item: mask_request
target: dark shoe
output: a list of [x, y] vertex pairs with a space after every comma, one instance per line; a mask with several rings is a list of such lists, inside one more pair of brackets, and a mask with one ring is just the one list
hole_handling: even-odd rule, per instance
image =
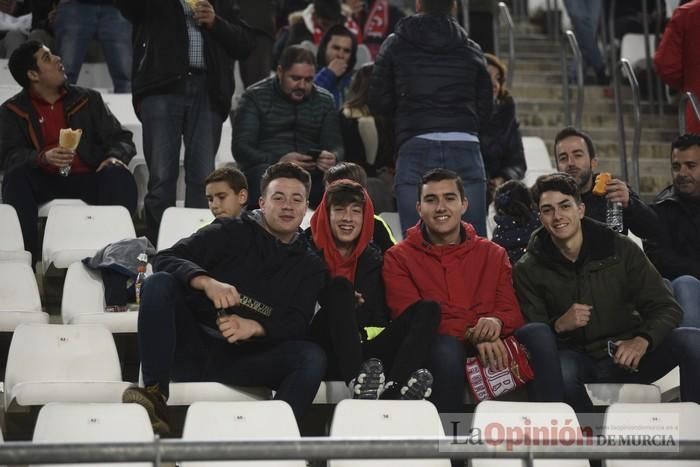
[[421, 400], [430, 396], [433, 382], [433, 375], [426, 369], [418, 369], [409, 378], [405, 386], [401, 387], [401, 400]]
[[351, 387], [353, 394], [353, 398], [358, 399], [368, 399], [370, 400], [377, 399], [379, 394], [383, 389], [385, 378], [383, 370], [383, 364], [379, 359], [371, 358], [362, 363], [358, 376], [351, 383]]
[[122, 396], [122, 402], [127, 403], [135, 403], [144, 407], [148, 413], [153, 429], [154, 433], [161, 435], [168, 434], [170, 430], [168, 419], [168, 411], [165, 398], [160, 391], [158, 384], [144, 388], [140, 387], [132, 387], [125, 390]]

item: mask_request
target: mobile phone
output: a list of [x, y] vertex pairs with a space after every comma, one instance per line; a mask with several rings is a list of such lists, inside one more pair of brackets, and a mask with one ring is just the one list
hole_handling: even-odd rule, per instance
[[611, 340], [610, 339], [607, 343], [607, 351], [609, 356], [614, 359], [617, 349], [617, 345]]
[[317, 148], [313, 148], [306, 151], [307, 155], [313, 158], [314, 161], [318, 160], [319, 157], [322, 152], [322, 150]]

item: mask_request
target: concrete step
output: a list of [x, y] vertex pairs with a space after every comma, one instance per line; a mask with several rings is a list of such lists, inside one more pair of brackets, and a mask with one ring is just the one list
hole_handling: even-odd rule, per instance
[[[561, 128], [565, 126], [564, 109], [563, 105], [560, 105], [558, 111], [524, 111], [519, 104], [517, 108], [517, 113], [520, 124], [526, 127], [548, 127]], [[584, 111], [581, 124], [584, 130], [588, 130], [594, 128], [602, 128], [617, 129], [617, 118], [614, 112], [598, 112]], [[642, 115], [641, 124], [643, 128], [657, 128], [667, 130], [678, 133], [678, 125], [677, 118], [671, 115], [661, 118], [655, 115]], [[624, 118], [626, 131], [632, 131], [634, 122], [631, 108], [624, 114]], [[575, 117], [575, 111], [572, 107], [571, 117], [572, 122]]]
[[[525, 58], [518, 56], [516, 59], [516, 77], [519, 72], [546, 73], [550, 73], [561, 72], [561, 68], [560, 61], [558, 56], [554, 57], [554, 56], [544, 59], [540, 58], [532, 59]], [[506, 64], [508, 60], [504, 57]]]
[[[670, 171], [670, 165], [668, 161], [643, 159], [640, 159], [640, 193], [643, 199], [648, 202], [652, 199], [672, 182]], [[620, 164], [619, 159], [607, 158], [599, 159], [598, 169], [602, 171], [607, 171], [620, 176]], [[631, 160], [628, 164], [628, 170], [631, 170]]]
[[[558, 84], [552, 84], [548, 85], [544, 83], [538, 84], [528, 84], [526, 85], [515, 80], [512, 92], [513, 96], [518, 96], [518, 100], [541, 99], [551, 99], [562, 103], [564, 94], [562, 85]], [[607, 86], [600, 86], [588, 85], [584, 87], [584, 103], [599, 102], [608, 102], [613, 103], [613, 93], [611, 88]], [[632, 98], [631, 88], [623, 87], [622, 92], [623, 99], [627, 100]], [[570, 91], [571, 102], [574, 103], [578, 93], [578, 89], [572, 85]]]
[[[523, 112], [563, 112], [563, 101], [551, 99], [538, 99], [522, 97], [516, 94], [512, 94], [515, 96], [518, 113]], [[615, 114], [615, 106], [612, 97], [608, 102], [590, 102], [584, 99], [584, 115], [589, 114]], [[664, 119], [668, 117], [677, 118], [677, 107], [673, 105], [666, 105], [665, 110]], [[641, 102], [641, 112], [651, 117], [657, 115], [655, 106], [652, 110], [648, 104]], [[633, 109], [633, 105], [629, 102], [623, 104], [623, 112], [632, 114]], [[575, 103], [572, 99], [572, 110]]]
[[[677, 135], [677, 131], [657, 128], [642, 128], [642, 141], [640, 151], [641, 157], [660, 157], [657, 155], [650, 155], [642, 154], [644, 151], [644, 146], [655, 146], [658, 144], [665, 145], [665, 153], [662, 157], [667, 158], [671, 142]], [[604, 143], [617, 144], [617, 139], [618, 131], [616, 127], [592, 127], [585, 130], [591, 137], [597, 146]], [[560, 129], [559, 127], [530, 127], [521, 125], [521, 132], [523, 136], [537, 136], [541, 138], [546, 142], [553, 142], [556, 135]], [[632, 129], [630, 127], [626, 132], [626, 136], [628, 140], [628, 148], [631, 148]]]

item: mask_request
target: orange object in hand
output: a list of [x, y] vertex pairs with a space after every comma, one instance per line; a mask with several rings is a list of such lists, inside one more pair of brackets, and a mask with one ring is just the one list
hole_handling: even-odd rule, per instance
[[602, 172], [597, 175], [594, 186], [592, 190], [593, 195], [602, 196], [606, 195], [606, 184], [611, 181], [612, 178], [610, 173], [606, 172]]

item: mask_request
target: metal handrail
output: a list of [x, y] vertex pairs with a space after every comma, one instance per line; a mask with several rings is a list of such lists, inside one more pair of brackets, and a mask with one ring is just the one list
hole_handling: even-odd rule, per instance
[[[573, 54], [576, 69], [577, 91], [576, 113], [575, 126], [577, 129], [581, 129], [584, 99], [584, 88], [583, 65], [582, 55], [575, 35], [573, 31], [567, 30], [565, 34]], [[570, 104], [569, 94], [570, 88], [568, 76], [568, 63], [566, 51], [564, 51], [563, 55], [564, 59], [562, 72], [565, 73], [565, 79], [563, 79], [563, 88], [562, 92], [566, 95], [565, 100], [565, 104], [567, 104], [565, 119], [567, 126], [571, 125]], [[562, 47], [565, 50], [566, 48], [563, 44]]]
[[683, 93], [682, 93], [679, 101], [678, 114], [678, 118], [680, 134], [682, 135], [686, 133], [687, 126], [686, 115], [686, 102], [689, 102], [695, 114], [697, 120], [700, 121], [700, 104], [695, 96], [692, 92], [688, 91]]
[[620, 173], [624, 180], [629, 180], [627, 162], [625, 127], [621, 92], [620, 75], [617, 56], [617, 49], [615, 39], [615, 27], [614, 14], [616, 7], [616, 0], [611, 0], [610, 9], [608, 15], [608, 26], [610, 46], [609, 50], [610, 56], [610, 64], [613, 83], [615, 109], [617, 122], [618, 150], [620, 158]]
[[653, 71], [653, 65], [649, 43], [650, 36], [649, 31], [649, 25], [648, 0], [642, 0], [642, 22], [644, 38], [645, 61], [646, 65], [646, 77], [649, 107], [653, 111], [655, 104], [655, 98]]
[[469, 34], [470, 32], [469, 17], [469, 0], [460, 0], [460, 3], [462, 7], [462, 19], [465, 31], [466, 30]]
[[[661, 0], [656, 0], [656, 13], [657, 17], [655, 33], [655, 46], [657, 50], [660, 43], [662, 31], [662, 25], [661, 14], [662, 16]], [[661, 118], [664, 114], [664, 98], [662, 97], [665, 93], [665, 85], [663, 84], [661, 79], [657, 76], [655, 80], [656, 84], [656, 88], [658, 100], [658, 107], [659, 115]]]
[[[633, 142], [631, 155], [632, 169], [632, 173], [631, 186], [634, 191], [639, 192], [640, 182], [639, 154], [641, 138], [641, 107], [639, 85], [633, 69], [629, 61], [625, 58], [620, 58], [620, 66], [625, 70], [632, 89], [633, 95], [634, 125]], [[627, 160], [625, 156], [624, 164], [627, 165]], [[620, 94], [620, 88], [615, 91]], [[622, 121], [624, 126], [624, 118]]]
[[508, 31], [508, 64], [506, 82], [507, 89], [511, 89], [513, 84], [515, 67], [516, 64], [515, 53], [514, 24], [508, 7], [504, 2], [498, 2], [499, 18], [499, 23], [501, 19], [505, 21]]

